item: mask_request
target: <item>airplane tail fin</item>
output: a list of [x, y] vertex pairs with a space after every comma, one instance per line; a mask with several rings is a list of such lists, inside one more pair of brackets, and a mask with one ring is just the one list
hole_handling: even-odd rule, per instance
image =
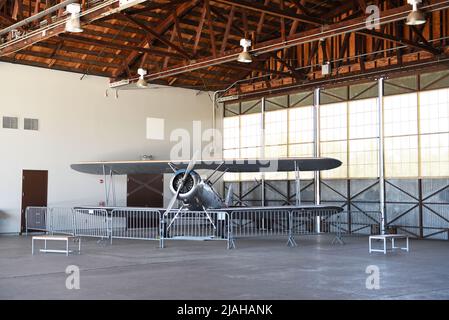
[[230, 184], [228, 190], [228, 192], [226, 196], [225, 203], [226, 207], [228, 207], [232, 206], [233, 202], [233, 193], [232, 186], [234, 185]]

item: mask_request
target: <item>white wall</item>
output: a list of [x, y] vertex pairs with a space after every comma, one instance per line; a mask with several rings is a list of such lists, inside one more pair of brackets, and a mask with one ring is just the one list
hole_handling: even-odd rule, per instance
[[[99, 181], [100, 177], [78, 173], [70, 169], [69, 164], [79, 161], [102, 160], [137, 160], [144, 154], [151, 154], [156, 159], [168, 159], [171, 147], [175, 142], [168, 143], [170, 132], [177, 128], [184, 128], [192, 133], [192, 121], [197, 120], [202, 121], [202, 128], [211, 128], [212, 103], [208, 94], [194, 91], [175, 88], [166, 88], [151, 90], [132, 90], [120, 91], [118, 100], [112, 93], [108, 97], [104, 97], [109, 79], [87, 76], [80, 81], [80, 75], [25, 66], [0, 63], [0, 116], [19, 116], [19, 130], [3, 129], [0, 123], [0, 233], [18, 232], [20, 227], [21, 188], [22, 169], [49, 170], [48, 206], [97, 205], [104, 199], [104, 186]], [[165, 118], [165, 141], [158, 141], [146, 139], [146, 117]], [[124, 176], [115, 181], [119, 205], [126, 205], [126, 181]], [[26, 117], [39, 119], [39, 131], [23, 131], [23, 119]]]

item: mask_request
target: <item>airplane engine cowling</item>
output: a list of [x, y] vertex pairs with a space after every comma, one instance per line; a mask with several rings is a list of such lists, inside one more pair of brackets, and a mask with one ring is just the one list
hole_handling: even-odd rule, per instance
[[[178, 199], [185, 201], [191, 199], [196, 195], [201, 178], [196, 172], [192, 171], [187, 175], [184, 185], [181, 189], [179, 194]], [[174, 194], [176, 194], [178, 188], [185, 174], [185, 170], [178, 170], [175, 174], [170, 183], [170, 191]]]

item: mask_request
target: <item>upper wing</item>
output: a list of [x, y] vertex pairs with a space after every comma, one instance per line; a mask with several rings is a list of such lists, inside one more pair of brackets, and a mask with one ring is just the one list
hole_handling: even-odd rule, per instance
[[[341, 165], [341, 161], [331, 158], [283, 158], [279, 159], [254, 159], [232, 160], [210, 160], [196, 161], [195, 170], [215, 170], [222, 163], [224, 164], [217, 170], [231, 172], [260, 172], [295, 171], [295, 166], [301, 171], [318, 171], [336, 168]], [[132, 174], [171, 173], [172, 169], [171, 165], [178, 169], [183, 169], [187, 168], [189, 161], [166, 161], [145, 160], [141, 161], [116, 161], [94, 162], [87, 162], [72, 164], [71, 168], [80, 172], [92, 174], [109, 174], [112, 172], [119, 175]]]

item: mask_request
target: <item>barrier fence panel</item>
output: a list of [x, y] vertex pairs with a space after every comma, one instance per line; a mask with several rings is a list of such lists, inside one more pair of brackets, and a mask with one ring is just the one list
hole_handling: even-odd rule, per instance
[[49, 233], [50, 231], [52, 233], [74, 235], [75, 233], [74, 215], [73, 208], [61, 207], [55, 207], [53, 208], [49, 208], [48, 211]]
[[109, 212], [105, 209], [28, 207], [26, 211], [26, 232], [30, 230], [81, 236], [114, 239], [160, 240], [160, 246], [164, 248], [164, 240], [220, 240], [227, 241], [228, 248], [235, 248], [235, 238], [268, 237], [288, 237], [288, 246], [296, 246], [294, 236], [317, 234], [317, 222], [321, 233], [331, 233], [336, 234], [335, 240], [342, 243], [342, 234], [353, 235], [359, 235], [380, 234], [381, 212], [367, 212], [363, 211], [339, 212], [334, 209], [266, 209], [262, 210], [246, 209], [212, 212], [176, 210], [166, 213], [154, 208], [117, 208]]
[[161, 224], [161, 247], [164, 248], [164, 240], [218, 240], [227, 241], [229, 246], [230, 235], [229, 224], [229, 214], [225, 212], [179, 211], [172, 211], [163, 214]]
[[381, 212], [377, 211], [351, 211], [349, 215], [346, 211], [342, 213], [344, 219], [342, 219], [342, 228], [345, 234], [356, 235], [377, 235], [381, 233]]
[[74, 209], [74, 214], [75, 236], [95, 237], [104, 239], [105, 238], [110, 238], [110, 219], [107, 210], [103, 209]]
[[[342, 235], [343, 231], [342, 226], [342, 217], [341, 213], [334, 209], [303, 209], [299, 210], [292, 210], [291, 225], [291, 239], [296, 235], [311, 235], [319, 233], [326, 233], [335, 234], [335, 237], [332, 242], [333, 243], [337, 242], [343, 245]], [[319, 231], [317, 225], [319, 222]]]
[[160, 236], [160, 212], [156, 209], [144, 209], [123, 208], [119, 209], [114, 209], [111, 214], [111, 232], [112, 238], [129, 239], [154, 240], [159, 240]]
[[291, 214], [292, 216], [291, 220], [292, 224], [291, 225], [291, 231], [293, 235], [317, 234], [316, 222], [317, 224], [316, 217], [319, 215], [315, 211], [309, 210], [292, 210]]
[[32, 231], [40, 231], [49, 232], [49, 225], [47, 222], [48, 218], [47, 220], [48, 211], [47, 207], [27, 207], [25, 213], [25, 221], [26, 227], [25, 232]]
[[253, 237], [276, 236], [287, 236], [289, 233], [289, 220], [290, 210], [266, 210], [262, 211], [252, 210], [239, 210], [237, 211], [232, 211], [231, 214], [232, 234], [233, 238]]

